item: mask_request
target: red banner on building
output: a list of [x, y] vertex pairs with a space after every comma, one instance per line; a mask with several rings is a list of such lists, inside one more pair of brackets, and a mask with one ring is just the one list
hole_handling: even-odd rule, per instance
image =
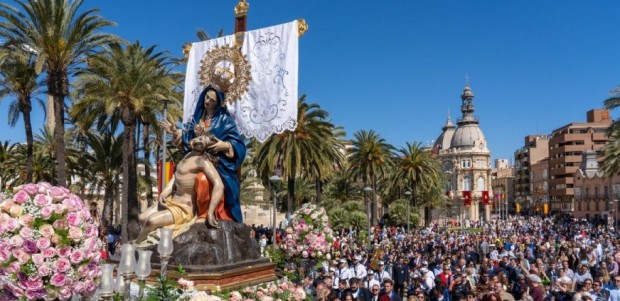
[[166, 162], [166, 177], [165, 181], [162, 182], [163, 177], [162, 174], [163, 169], [161, 167], [161, 162], [158, 162], [158, 192], [159, 194], [168, 183], [173, 176], [175, 167], [174, 166], [174, 162]]
[[489, 205], [489, 192], [487, 191], [482, 191], [482, 204], [485, 205]]
[[464, 191], [462, 192], [464, 200], [464, 205], [466, 206], [470, 206], [471, 204], [471, 191]]

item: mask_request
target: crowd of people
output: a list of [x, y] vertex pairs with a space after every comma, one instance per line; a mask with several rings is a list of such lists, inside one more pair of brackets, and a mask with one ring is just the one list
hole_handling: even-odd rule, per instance
[[[620, 301], [620, 248], [616, 232], [613, 228], [600, 223], [577, 219], [566, 215], [549, 217], [511, 217], [502, 220], [494, 219], [475, 228], [456, 228], [442, 229], [436, 226], [406, 232], [404, 228], [376, 226], [372, 235], [372, 243], [367, 244], [357, 240], [353, 232], [340, 232], [325, 260], [318, 262], [306, 256], [295, 266], [291, 263], [287, 264], [285, 270], [299, 274], [307, 293], [319, 300], [349, 300], [376, 301], [395, 300], [442, 301]], [[270, 233], [266, 230], [261, 234], [256, 231], [258, 238]]]

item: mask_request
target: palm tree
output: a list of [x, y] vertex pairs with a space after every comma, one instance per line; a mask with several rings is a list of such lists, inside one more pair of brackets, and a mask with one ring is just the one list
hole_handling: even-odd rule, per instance
[[[421, 143], [414, 142], [412, 143], [407, 143], [405, 147], [398, 150], [396, 162], [396, 168], [392, 176], [392, 183], [396, 182], [400, 179], [405, 181], [406, 189], [410, 189], [412, 193], [413, 203], [414, 209], [417, 209], [418, 188], [422, 185], [424, 189], [437, 185], [441, 180], [441, 167], [439, 161], [432, 157], [430, 148], [424, 148]], [[428, 205], [425, 209], [425, 213], [430, 212]], [[428, 218], [429, 213], [424, 216]]]
[[89, 108], [107, 112], [108, 117], [112, 119], [119, 119], [123, 125], [123, 144], [122, 148], [123, 158], [123, 173], [122, 206], [124, 211], [122, 215], [122, 239], [126, 241], [131, 237], [135, 237], [138, 232], [138, 217], [140, 210], [137, 195], [137, 179], [135, 149], [135, 142], [136, 124], [141, 117], [154, 115], [153, 111], [163, 111], [163, 99], [174, 100], [174, 104], [180, 104], [180, 94], [174, 89], [179, 86], [178, 77], [172, 75], [169, 57], [163, 52], [155, 52], [155, 46], [145, 49], [138, 42], [124, 47], [119, 44], [112, 44], [108, 47], [106, 52], [89, 58], [89, 68], [79, 75], [76, 86], [82, 96], [74, 106], [71, 114], [76, 114]]
[[47, 91], [53, 97], [55, 124], [54, 129], [56, 141], [56, 173], [58, 185], [67, 186], [64, 135], [64, 101], [69, 89], [69, 78], [82, 66], [85, 57], [101, 46], [118, 40], [116, 36], [97, 32], [103, 28], [114, 24], [98, 16], [98, 9], [91, 9], [78, 13], [84, 0], [14, 0], [22, 11], [6, 3], [0, 3], [0, 19], [4, 19], [0, 24], [0, 36], [28, 48], [37, 55], [36, 62], [36, 71], [45, 70], [47, 75]]
[[303, 176], [325, 178], [334, 170], [335, 164], [341, 164], [345, 157], [340, 158], [336, 151], [344, 149], [334, 135], [334, 125], [328, 120], [329, 114], [316, 103], [306, 103], [306, 96], [302, 95], [298, 102], [298, 124], [295, 130], [273, 135], [259, 147], [254, 161], [261, 178], [266, 179], [277, 169], [281, 170], [282, 174], [287, 181], [287, 213], [291, 215], [294, 209], [293, 203], [296, 198], [295, 194], [296, 190], [295, 185], [297, 179]]
[[98, 191], [103, 188], [104, 194], [104, 207], [102, 215], [102, 225], [109, 226], [112, 219], [112, 215], [115, 191], [119, 184], [116, 180], [121, 171], [123, 137], [114, 135], [115, 129], [111, 128], [95, 134], [91, 133], [87, 135], [87, 145], [91, 152], [88, 152], [89, 170], [92, 174], [92, 178], [89, 179], [92, 186], [92, 192]]
[[5, 141], [0, 144], [0, 192], [4, 191], [5, 187], [17, 177], [16, 173], [19, 169], [14, 158], [18, 148], [19, 144], [11, 144], [10, 141]]
[[[620, 149], [620, 120], [615, 120], [608, 129], [607, 132], [609, 139], [608, 143], [601, 149], [600, 155], [602, 159], [601, 164], [601, 168], [607, 177], [611, 177], [620, 171]], [[613, 95], [604, 101], [604, 107], [609, 110], [611, 110], [620, 107], [620, 85], [611, 92]]]
[[371, 209], [369, 213], [371, 217], [371, 225], [376, 225], [378, 220], [377, 217], [377, 186], [378, 180], [386, 175], [389, 169], [393, 164], [391, 158], [394, 147], [389, 144], [374, 131], [362, 130], [354, 133], [353, 147], [349, 151], [349, 167], [348, 171], [354, 180], [361, 179], [366, 187], [369, 183], [372, 187], [372, 192]]
[[15, 127], [20, 115], [23, 116], [26, 138], [26, 146], [27, 150], [26, 161], [26, 174], [25, 181], [29, 183], [32, 182], [33, 168], [33, 151], [34, 147], [32, 127], [30, 114], [32, 110], [32, 97], [36, 95], [42, 86], [42, 83], [37, 80], [38, 76], [35, 71], [35, 57], [20, 47], [14, 46], [0, 48], [0, 101], [7, 96], [14, 96], [13, 100], [10, 105], [8, 115], [8, 122], [11, 127]]

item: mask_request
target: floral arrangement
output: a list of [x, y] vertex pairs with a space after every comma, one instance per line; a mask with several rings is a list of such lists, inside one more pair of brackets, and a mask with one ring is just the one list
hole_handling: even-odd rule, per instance
[[324, 260], [325, 256], [328, 252], [331, 245], [334, 240], [334, 234], [331, 228], [327, 214], [324, 208], [312, 204], [306, 203], [292, 215], [291, 220], [286, 230], [286, 235], [283, 239], [281, 246], [287, 259], [299, 259], [306, 255], [319, 261]]
[[19, 299], [68, 300], [73, 294], [87, 296], [93, 295], [97, 287], [97, 279], [103, 274], [100, 268], [101, 244], [98, 238], [98, 226], [92, 218], [88, 209], [80, 198], [63, 187], [55, 187], [48, 183], [28, 184], [17, 187], [13, 196], [0, 196], [0, 294], [10, 300]]

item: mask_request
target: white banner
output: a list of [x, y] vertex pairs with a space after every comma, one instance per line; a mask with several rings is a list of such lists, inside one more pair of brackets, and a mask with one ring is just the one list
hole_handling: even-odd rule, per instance
[[[297, 20], [289, 23], [246, 32], [242, 49], [242, 53], [246, 55], [251, 68], [251, 79], [248, 92], [239, 100], [228, 104], [228, 109], [234, 117], [240, 132], [247, 137], [253, 137], [262, 143], [272, 134], [295, 129], [297, 124], [298, 81], [298, 29]], [[215, 46], [228, 45], [234, 45], [234, 35], [219, 38], [192, 44], [187, 67], [185, 83], [183, 125], [185, 129], [191, 120], [199, 95], [205, 87], [200, 85], [200, 63], [205, 53]]]

